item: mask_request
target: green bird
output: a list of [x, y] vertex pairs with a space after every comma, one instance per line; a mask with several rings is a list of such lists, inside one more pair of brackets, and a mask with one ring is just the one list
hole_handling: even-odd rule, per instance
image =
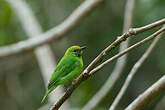
[[71, 46], [71, 47], [67, 49], [64, 55], [60, 61], [57, 65], [56, 68], [53, 73], [50, 79], [47, 90], [42, 100], [42, 104], [43, 103], [49, 94], [50, 93], [59, 85], [64, 85], [70, 82], [75, 78], [82, 72], [83, 68], [83, 61], [82, 56], [83, 50], [87, 47], [85, 46], [82, 47], [78, 46]]

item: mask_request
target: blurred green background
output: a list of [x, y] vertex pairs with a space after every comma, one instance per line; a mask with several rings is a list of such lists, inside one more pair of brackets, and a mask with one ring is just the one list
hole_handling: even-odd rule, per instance
[[[5, 58], [0, 58], [0, 110], [35, 110], [40, 107], [40, 102], [45, 92], [44, 82], [42, 77], [34, 53], [30, 52], [25, 54], [17, 55]], [[96, 56], [103, 49], [116, 39], [116, 37], [122, 33], [123, 18], [124, 12], [125, 0], [105, 0], [105, 2], [100, 6], [77, 27], [74, 31], [58, 42], [50, 44], [56, 58], [58, 60], [61, 58], [65, 51], [69, 46], [77, 44], [82, 45], [86, 45], [88, 48], [84, 54], [85, 66], [87, 66]], [[131, 84], [122, 100], [117, 109], [121, 110], [125, 107], [131, 102], [141, 93], [145, 90], [152, 84], [165, 74], [165, 39], [163, 36], [158, 44], [156, 48], [149, 57], [140, 69]], [[50, 29], [58, 24], [64, 20], [76, 7], [80, 5], [83, 0], [26, 0], [29, 5], [30, 5], [36, 16], [42, 26], [44, 32]], [[26, 40], [27, 36], [22, 28], [18, 19], [8, 3], [4, 0], [0, 0], [0, 46], [3, 46], [21, 41], [22, 40]], [[71, 106], [75, 108], [81, 108], [96, 92], [100, 88], [107, 78], [111, 73], [113, 69], [115, 62], [106, 66], [101, 70], [94, 76], [80, 85], [72, 95], [69, 99]], [[165, 12], [165, 0], [136, 0], [134, 13], [133, 20], [133, 27], [137, 27], [145, 25], [158, 20], [165, 17], [164, 10]], [[129, 54], [128, 59], [127, 65], [123, 72], [123, 75], [115, 86], [112, 92], [110, 92], [104, 100], [99, 104], [95, 110], [106, 110], [110, 105], [124, 81], [124, 80], [131, 69], [133, 65], [142, 55], [149, 45], [149, 42], [133, 51]], [[151, 31], [141, 34], [136, 37], [132, 38], [130, 45], [144, 38], [154, 32], [156, 30], [151, 30]], [[164, 94], [163, 94], [152, 102], [151, 105], [145, 110], [154, 110], [155, 106]], [[108, 56], [111, 56], [117, 53], [118, 49], [116, 49]], [[160, 109], [165, 110], [165, 108]]]

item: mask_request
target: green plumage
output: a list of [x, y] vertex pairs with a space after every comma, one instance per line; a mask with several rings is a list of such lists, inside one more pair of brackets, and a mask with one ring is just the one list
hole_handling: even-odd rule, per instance
[[83, 69], [83, 63], [82, 56], [82, 52], [85, 47], [75, 46], [70, 46], [72, 47], [68, 48], [63, 57], [58, 64], [52, 75], [48, 85], [47, 91], [42, 100], [43, 103], [44, 101], [47, 97], [49, 93], [53, 91], [58, 85], [64, 85], [68, 83], [78, 76], [82, 71]]

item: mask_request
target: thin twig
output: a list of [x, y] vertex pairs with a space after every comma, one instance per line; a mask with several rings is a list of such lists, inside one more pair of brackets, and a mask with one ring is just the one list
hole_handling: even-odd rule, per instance
[[159, 30], [150, 36], [139, 42], [135, 44], [123, 51], [109, 59], [104, 62], [95, 68], [93, 69], [89, 72], [86, 71], [86, 68], [81, 75], [77, 78], [76, 79], [71, 86], [67, 89], [65, 93], [60, 99], [58, 102], [56, 102], [53, 108], [53, 110], [58, 110], [63, 103], [68, 99], [73, 92], [80, 84], [81, 83], [85, 80], [86, 80], [103, 67], [107, 64], [110, 63], [120, 57], [129, 52], [135, 48], [140, 47], [138, 46], [142, 45], [147, 42], [153, 39], [159, 35], [161, 33], [165, 31], [165, 28], [163, 28]]
[[103, 0], [85, 0], [78, 8], [74, 10], [72, 14], [65, 20], [62, 23], [46, 32], [33, 38], [13, 44], [6, 46], [0, 48], [0, 57], [9, 56], [15, 54], [21, 53], [22, 52], [29, 51], [33, 49], [42, 45], [57, 41], [62, 38], [67, 34], [77, 27], [80, 23], [80, 22], [84, 20], [89, 13], [93, 11], [97, 6], [103, 2]]
[[157, 43], [161, 37], [161, 33], [158, 37], [156, 37], [149, 47], [143, 55], [135, 64], [128, 75], [125, 81], [125, 82], [122, 87], [120, 91], [119, 92], [119, 93], [115, 99], [110, 107], [110, 109], [108, 110], [115, 110], [117, 106], [122, 98], [127, 89], [130, 84], [130, 83], [132, 80], [134, 76], [138, 70], [142, 65], [144, 62], [148, 57], [151, 53], [155, 47]]
[[[83, 110], [91, 110], [95, 108], [98, 104], [109, 92], [113, 87], [118, 79], [119, 79], [126, 64], [127, 56], [127, 54], [123, 56], [118, 59], [115, 66], [113, 71], [109, 77], [101, 88], [89, 101], [82, 109]], [[133, 13], [134, 5], [134, 0], [127, 0], [126, 2], [125, 9], [124, 18], [123, 33], [127, 31], [128, 31], [132, 24]], [[126, 40], [126, 41], [120, 44], [120, 47], [119, 52], [123, 51], [124, 50], [128, 47], [129, 39]]]
[[92, 75], [97, 71], [99, 70], [107, 64], [122, 56], [135, 48], [140, 46], [141, 45], [142, 45], [147, 42], [153, 39], [159, 35], [160, 34], [164, 32], [165, 31], [165, 27], [162, 28], [150, 36], [144, 39], [133, 45], [121, 52], [109, 59], [104, 62], [95, 68], [91, 71], [90, 71], [89, 75], [91, 76]]
[[137, 97], [127, 108], [124, 109], [126, 110], [141, 110], [145, 108], [152, 100], [155, 100], [153, 99], [162, 93], [164, 93], [165, 91], [165, 75], [163, 76], [161, 77], [163, 78], [161, 78], [155, 83], [144, 92]]
[[126, 32], [120, 36], [112, 43], [99, 54], [89, 65], [85, 70], [85, 73], [87, 73], [91, 71], [97, 64], [98, 63], [101, 61], [104, 56], [106, 56], [107, 53], [112, 50], [117, 46], [121, 44], [120, 43], [124, 41], [129, 37], [134, 36], [132, 35], [136, 35], [138, 34], [149, 30], [154, 28], [158, 26], [160, 26], [164, 24], [165, 24], [165, 18], [160, 20], [145, 26], [137, 28], [132, 28], [130, 29]]

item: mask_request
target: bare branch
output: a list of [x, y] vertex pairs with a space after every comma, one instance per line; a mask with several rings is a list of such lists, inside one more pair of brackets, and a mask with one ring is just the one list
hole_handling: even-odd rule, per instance
[[124, 109], [126, 110], [141, 110], [145, 108], [143, 107], [145, 107], [156, 97], [162, 93], [165, 92], [165, 75], [163, 76], [161, 77], [163, 78], [161, 78], [155, 83], [144, 92], [137, 97], [127, 108]]
[[[135, 44], [123, 51], [109, 59], [104, 62], [89, 72], [86, 70], [88, 70], [88, 66], [83, 72], [73, 83], [66, 91], [64, 95], [62, 96], [58, 102], [56, 102], [53, 108], [53, 110], [58, 110], [63, 103], [68, 99], [73, 92], [80, 84], [81, 83], [85, 80], [86, 80], [103, 67], [107, 64], [110, 63], [120, 57], [129, 52], [135, 48], [141, 45], [142, 45], [147, 42], [153, 39], [159, 35], [161, 33], [165, 31], [165, 28], [163, 28], [159, 30], [150, 36], [139, 42]], [[98, 61], [98, 59], [95, 59], [95, 61]], [[96, 65], [92, 65], [90, 65], [93, 67]], [[99, 57], [98, 57], [99, 59], [101, 58]], [[95, 62], [93, 63], [95, 64]]]
[[46, 32], [47, 33], [40, 34], [42, 35], [37, 35], [36, 37], [29, 39], [25, 41], [17, 42], [19, 43], [8, 45], [10, 46], [5, 46], [0, 48], [0, 57], [8, 56], [11, 55], [27, 51], [31, 50], [44, 44], [48, 44], [48, 43], [57, 41], [63, 37], [68, 33], [72, 31], [75, 27], [79, 25], [82, 20], [92, 11], [96, 8], [97, 5], [102, 4], [100, 3], [104, 0], [86, 0], [65, 20], [62, 23]]
[[142, 27], [129, 29], [128, 32], [125, 33], [120, 36], [112, 43], [97, 56], [89, 65], [85, 70], [86, 73], [92, 70], [97, 63], [99, 63], [102, 59], [108, 52], [112, 50], [122, 42], [124, 41], [129, 37], [134, 36], [132, 35], [136, 35], [138, 34], [154, 28], [158, 26], [160, 26], [164, 24], [165, 24], [165, 18], [163, 19], [162, 19], [153, 23], [150, 24]]
[[[83, 108], [83, 110], [91, 110], [95, 108], [98, 104], [109, 92], [113, 87], [114, 85], [121, 75], [124, 68], [126, 64], [127, 56], [128, 55], [125, 55], [121, 57], [117, 60], [116, 64], [112, 73], [104, 84], [101, 88], [89, 101]], [[124, 22], [123, 29], [123, 33], [127, 31], [128, 31], [132, 24], [133, 11], [134, 7], [134, 0], [127, 0], [126, 3], [125, 7]], [[126, 40], [126, 41], [120, 44], [120, 47], [119, 52], [120, 52], [124, 50], [128, 47], [129, 39]]]
[[165, 31], [165, 27], [162, 28], [150, 36], [144, 39], [133, 45], [121, 52], [109, 59], [104, 62], [92, 70], [91, 70], [89, 74], [90, 76], [94, 74], [95, 72], [99, 70], [107, 64], [110, 63], [116, 59], [122, 56], [135, 48], [140, 46], [141, 45], [142, 45], [147, 42], [153, 39], [159, 35], [160, 34], [164, 32]]
[[122, 87], [120, 91], [119, 92], [119, 93], [115, 99], [110, 107], [110, 109], [108, 110], [115, 110], [117, 106], [122, 98], [127, 89], [133, 78], [136, 73], [140, 67], [141, 67], [145, 60], [146, 60], [153, 50], [161, 37], [161, 35], [159, 35], [159, 36], [155, 38], [153, 42], [152, 42], [150, 46], [143, 55], [135, 64], [128, 75], [125, 81], [125, 82]]
[[[29, 6], [26, 2], [27, 1], [19, 0], [7, 0], [15, 12], [15, 13], [19, 19], [19, 20], [21, 23], [21, 24], [29, 38], [36, 37], [36, 36], [41, 34], [42, 32], [41, 26], [40, 25], [32, 11]], [[53, 54], [49, 46], [47, 45], [45, 45], [38, 48], [34, 51], [40, 68], [41, 72], [42, 75], [45, 83], [45, 87], [46, 87], [49, 80], [52, 72], [55, 66], [55, 60], [53, 56]], [[62, 87], [61, 89], [57, 89], [55, 94], [51, 94], [50, 98], [50, 103], [54, 103], [53, 102], [58, 100], [59, 98], [58, 96], [62, 95], [63, 92]], [[65, 105], [63, 108], [67, 108], [69, 107]], [[46, 60], [45, 58], [46, 56]]]

